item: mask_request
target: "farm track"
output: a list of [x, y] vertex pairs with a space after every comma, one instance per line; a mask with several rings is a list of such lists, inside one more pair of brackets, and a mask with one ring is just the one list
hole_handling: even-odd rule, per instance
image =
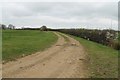
[[[56, 32], [54, 32], [58, 37], [58, 41], [52, 46], [44, 51], [35, 53], [36, 54], [29, 55], [19, 59], [16, 61], [12, 61], [2, 65], [3, 68], [1, 69], [3, 70], [2, 73], [3, 78], [84, 78], [88, 77], [87, 74], [88, 72], [85, 64], [87, 63], [86, 60], [85, 53], [83, 48], [80, 44], [79, 42], [72, 38], [64, 34]], [[61, 34], [63, 35], [60, 35]]]

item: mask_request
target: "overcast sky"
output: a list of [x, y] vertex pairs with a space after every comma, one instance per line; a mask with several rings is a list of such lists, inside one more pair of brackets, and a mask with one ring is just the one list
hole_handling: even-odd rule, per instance
[[45, 25], [50, 28], [91, 28], [104, 29], [108, 28], [117, 29], [118, 27], [118, 3], [116, 2], [8, 2], [2, 4], [2, 23], [7, 24], [5, 25], [11, 24], [15, 25], [17, 27], [24, 27], [22, 26], [31, 27], [40, 27], [43, 25]]

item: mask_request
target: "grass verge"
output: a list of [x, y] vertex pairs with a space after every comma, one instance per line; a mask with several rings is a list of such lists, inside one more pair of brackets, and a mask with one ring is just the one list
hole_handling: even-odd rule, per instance
[[38, 51], [41, 51], [49, 47], [56, 42], [58, 37], [52, 32], [47, 32], [28, 30], [3, 30], [2, 33], [2, 57], [3, 61], [7, 62], [5, 61], [15, 60], [19, 57], [20, 57], [34, 53]]
[[118, 51], [106, 46], [90, 41], [77, 37], [73, 36], [71, 36], [80, 42], [82, 44], [86, 51], [87, 55], [88, 63], [87, 62], [89, 70], [90, 74], [89, 73], [90, 77], [95, 78], [118, 78]]

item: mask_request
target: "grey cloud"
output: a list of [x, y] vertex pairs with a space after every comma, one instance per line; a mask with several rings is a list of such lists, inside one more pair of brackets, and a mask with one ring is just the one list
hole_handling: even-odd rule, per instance
[[[118, 12], [117, 11], [117, 3], [112, 2], [102, 3], [98, 3], [93, 2], [89, 3], [74, 3], [58, 2], [41, 2], [37, 3], [31, 2], [26, 3], [28, 2], [24, 3], [13, 3], [13, 5], [9, 5], [3, 8], [3, 16], [4, 22], [8, 24], [9, 23], [11, 22], [19, 26], [22, 25], [29, 25], [33, 26], [36, 25], [40, 25], [45, 24], [49, 26], [59, 26], [68, 27], [66, 26], [73, 27], [71, 26], [75, 27], [81, 25], [101, 25], [105, 25], [109, 26], [110, 24], [109, 19], [115, 21], [114, 25], [115, 24], [116, 26]], [[103, 28], [104, 26], [100, 27]], [[100, 20], [103, 19], [103, 20], [104, 21]], [[104, 19], [108, 19], [106, 20], [104, 20]], [[104, 22], [105, 21], [107, 22]]]
[[53, 2], [49, 3], [50, 2], [46, 3], [48, 2], [44, 3], [46, 2], [42, 3], [43, 2], [37, 3], [33, 3], [30, 2], [26, 3], [17, 3], [19, 8], [21, 5], [23, 9], [24, 10], [18, 9], [20, 8], [16, 9], [18, 8], [12, 9], [11, 13], [12, 12], [14, 16], [25, 16], [29, 15], [29, 16], [34, 14], [35, 15], [39, 14], [44, 15], [54, 16], [61, 17], [73, 17], [71, 16], [76, 17], [74, 16], [79, 17], [96, 17], [94, 16], [99, 17], [104, 16], [108, 17], [117, 18], [117, 7], [116, 3], [103, 3], [105, 4], [101, 3], [54, 3], [56, 2], [51, 3]]
[[97, 16], [97, 17], [102, 16], [112, 17], [116, 18], [117, 16], [117, 7], [116, 3], [110, 3], [112, 2], [106, 3], [94, 3], [96, 2], [90, 3], [57, 3], [53, 2], [55, 3], [27, 3], [23, 5], [26, 6], [31, 10], [34, 12], [41, 14], [46, 14], [52, 16], [60, 16], [62, 17], [67, 16], [65, 17], [70, 16], [77, 16], [77, 17], [81, 16], [85, 16], [87, 17], [88, 15], [92, 17]]

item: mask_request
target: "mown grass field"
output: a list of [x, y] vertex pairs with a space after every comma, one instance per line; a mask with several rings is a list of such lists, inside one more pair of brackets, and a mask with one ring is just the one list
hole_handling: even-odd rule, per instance
[[2, 58], [3, 61], [15, 60], [20, 57], [22, 57], [23, 53], [24, 55], [28, 55], [36, 52], [39, 51], [43, 50], [49, 47], [57, 41], [57, 36], [52, 32], [44, 32], [37, 30], [39, 31], [25, 30], [3, 30], [2, 33]]
[[89, 73], [90, 77], [97, 78], [118, 78], [118, 51], [106, 46], [90, 41], [83, 39], [78, 37], [72, 36], [73, 37], [81, 43], [84, 47], [87, 54], [87, 60], [88, 58], [87, 63], [87, 65], [89, 69], [90, 75]]

